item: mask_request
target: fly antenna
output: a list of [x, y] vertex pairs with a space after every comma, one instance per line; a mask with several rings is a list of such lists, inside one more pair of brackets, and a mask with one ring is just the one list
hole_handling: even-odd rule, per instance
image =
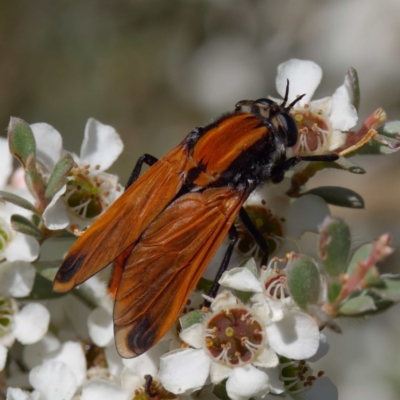
[[304, 94], [302, 95], [297, 97], [292, 103], [288, 105], [285, 109], [288, 111], [292, 108], [293, 108], [293, 106], [303, 98], [306, 94]]
[[280, 106], [280, 107], [284, 107], [285, 106], [288, 99], [289, 87], [289, 79], [287, 79], [287, 83], [286, 87], [285, 94], [283, 101]]

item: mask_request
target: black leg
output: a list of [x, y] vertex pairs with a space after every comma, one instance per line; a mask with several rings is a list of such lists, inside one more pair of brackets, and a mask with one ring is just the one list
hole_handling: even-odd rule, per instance
[[138, 178], [140, 174], [143, 163], [145, 163], [150, 166], [154, 165], [158, 160], [157, 158], [148, 154], [143, 154], [138, 160], [131, 174], [125, 187], [126, 191]]
[[[229, 235], [230, 243], [226, 251], [218, 271], [215, 277], [214, 282], [208, 294], [208, 297], [215, 298], [220, 286], [218, 282], [222, 275], [226, 270], [229, 264], [230, 259], [235, 245], [238, 240], [238, 234], [236, 229], [234, 225], [232, 225], [229, 230]], [[210, 302], [205, 299], [204, 304], [205, 307], [210, 307]]]
[[261, 266], [266, 265], [268, 261], [269, 253], [269, 247], [267, 242], [260, 232], [258, 230], [254, 225], [252, 221], [248, 215], [245, 209], [242, 207], [239, 213], [240, 218], [248, 231], [261, 249], [264, 253], [264, 255], [262, 258], [261, 262]]
[[339, 155], [335, 153], [330, 153], [328, 154], [319, 155], [305, 156], [299, 156], [291, 157], [281, 164], [272, 169], [271, 174], [271, 180], [274, 182], [278, 182], [283, 179], [283, 175], [290, 169], [302, 161], [336, 161], [339, 157]]

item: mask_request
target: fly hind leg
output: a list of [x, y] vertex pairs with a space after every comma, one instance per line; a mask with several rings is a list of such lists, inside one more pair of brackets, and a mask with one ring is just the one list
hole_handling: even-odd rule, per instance
[[137, 180], [140, 175], [143, 164], [144, 163], [145, 163], [149, 166], [151, 166], [155, 164], [158, 160], [157, 158], [151, 155], [147, 154], [143, 154], [138, 160], [131, 174], [125, 187], [125, 191], [126, 190]]

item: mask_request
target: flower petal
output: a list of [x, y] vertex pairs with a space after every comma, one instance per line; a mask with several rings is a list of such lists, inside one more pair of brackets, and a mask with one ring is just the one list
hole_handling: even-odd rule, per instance
[[10, 152], [7, 139], [0, 137], [0, 189], [4, 188], [12, 172], [13, 168], [13, 158]]
[[304, 195], [292, 203], [288, 215], [287, 235], [291, 238], [298, 239], [305, 231], [318, 233], [318, 228], [326, 217], [330, 214], [329, 208], [327, 204], [321, 197], [313, 195]]
[[40, 341], [34, 344], [23, 347], [23, 360], [27, 367], [31, 369], [41, 364], [46, 356], [50, 353], [55, 351], [60, 348], [61, 345], [59, 340], [52, 334], [48, 332]]
[[46, 123], [37, 123], [30, 125], [34, 135], [36, 143], [36, 149], [37, 157], [40, 161], [46, 168], [48, 172], [52, 171], [55, 165], [61, 157], [62, 153], [62, 138], [60, 133], [54, 128], [50, 125]]
[[216, 296], [216, 298], [212, 301], [211, 306], [212, 310], [215, 312], [222, 310], [226, 310], [232, 308], [233, 308], [238, 305], [238, 300], [230, 291], [224, 290]]
[[204, 385], [209, 374], [211, 359], [207, 355], [203, 349], [181, 349], [165, 354], [160, 361], [160, 380], [163, 386], [169, 391], [176, 394], [182, 393], [190, 389], [196, 390], [200, 388]]
[[144, 375], [150, 375], [155, 376], [158, 372], [158, 368], [160, 357], [168, 351], [168, 343], [163, 342], [159, 342], [157, 345], [153, 346], [150, 350], [139, 356], [131, 359], [123, 359], [122, 361], [125, 366], [137, 375], [143, 378]]
[[23, 307], [21, 311], [15, 315], [14, 319], [15, 325], [14, 330], [14, 334], [17, 340], [23, 344], [32, 344], [37, 342], [43, 338], [48, 329], [50, 318], [50, 314], [46, 307], [38, 303], [29, 303]]
[[34, 237], [23, 234], [19, 232], [14, 232], [12, 240], [8, 244], [4, 252], [6, 259], [11, 262], [18, 261], [26, 261], [30, 262], [36, 260], [39, 254], [39, 249], [40, 247], [38, 241]]
[[268, 341], [273, 350], [282, 356], [298, 360], [305, 359], [311, 357], [317, 352], [319, 344], [320, 334], [318, 327], [313, 318], [307, 314], [299, 311], [288, 311], [282, 320], [268, 325], [266, 327]]
[[126, 400], [130, 397], [129, 393], [125, 392], [121, 387], [113, 383], [101, 379], [95, 381], [89, 382], [82, 390], [82, 394], [79, 400], [107, 400], [111, 399], [116, 400]]
[[343, 131], [348, 130], [355, 126], [358, 120], [358, 116], [357, 111], [352, 103], [353, 103], [353, 94], [351, 86], [350, 78], [346, 75], [345, 79], [344, 84], [337, 88], [332, 97], [332, 107], [330, 115], [330, 119], [332, 124], [333, 129], [337, 129]]
[[7, 347], [4, 346], [0, 344], [0, 371], [2, 371], [4, 369], [7, 357], [7, 353], [8, 351]]
[[276, 87], [279, 94], [284, 97], [288, 78], [290, 82], [290, 86], [288, 98], [288, 104], [295, 100], [297, 96], [305, 94], [304, 98], [299, 103], [303, 105], [309, 102], [322, 79], [322, 70], [319, 65], [311, 61], [295, 59], [292, 59], [283, 63], [278, 66], [278, 73], [276, 79]]
[[62, 362], [46, 362], [32, 369], [29, 375], [29, 381], [33, 388], [39, 391], [44, 400], [71, 400], [77, 388], [76, 378], [69, 366]]
[[119, 135], [113, 127], [105, 125], [94, 119], [90, 118], [87, 122], [85, 129], [84, 138], [81, 148], [80, 156], [82, 164], [89, 164], [93, 167], [100, 164], [100, 170], [103, 171], [109, 168], [122, 152], [123, 148], [123, 144]]
[[22, 389], [16, 388], [9, 388], [8, 387], [6, 400], [32, 400], [32, 398], [29, 392], [23, 391]]
[[120, 377], [121, 371], [122, 371], [124, 367], [121, 356], [119, 355], [117, 351], [114, 343], [111, 344], [111, 345], [105, 348], [105, 355], [109, 372], [110, 372], [110, 374], [116, 377]]
[[63, 229], [67, 227], [69, 223], [69, 220], [65, 204], [61, 197], [65, 192], [67, 187], [65, 184], [53, 197], [51, 201], [46, 208], [42, 216], [45, 226], [49, 229], [54, 230]]
[[18, 298], [28, 296], [32, 289], [36, 272], [34, 267], [30, 263], [22, 261], [18, 261], [14, 262], [4, 262], [0, 264], [0, 293], [6, 296]]
[[61, 362], [70, 367], [71, 370], [74, 374], [77, 385], [80, 386], [82, 385], [85, 379], [86, 375], [86, 361], [82, 346], [79, 342], [67, 341], [69, 342], [64, 343], [61, 348], [45, 357], [45, 361], [52, 361]]
[[314, 100], [310, 102], [310, 107], [314, 112], [317, 111], [322, 110], [322, 112], [328, 116], [331, 112], [332, 106], [332, 98], [330, 95], [329, 97], [325, 97], [320, 99]]
[[318, 400], [322, 399], [327, 400], [339, 400], [338, 392], [337, 388], [328, 377], [323, 377], [316, 380], [310, 390], [309, 390], [304, 394], [307, 400]]
[[212, 362], [210, 368], [210, 375], [212, 383], [216, 384], [229, 377], [232, 372], [233, 372], [233, 368], [231, 368], [225, 365], [220, 364], [216, 362]]
[[192, 347], [199, 349], [205, 347], [205, 339], [206, 329], [204, 323], [196, 323], [187, 328], [182, 330], [179, 335], [181, 339]]
[[249, 269], [241, 267], [242, 268], [234, 268], [228, 271], [225, 271], [219, 281], [219, 283], [223, 286], [229, 287], [233, 289], [244, 291], [259, 293], [263, 291], [263, 288], [261, 282], [254, 275]]
[[330, 346], [327, 340], [327, 338], [322, 332], [320, 335], [320, 340], [318, 349], [315, 355], [307, 359], [308, 362], [315, 362], [322, 358], [323, 357], [328, 353]]
[[277, 366], [279, 364], [279, 360], [277, 355], [273, 349], [268, 345], [263, 348], [262, 352], [258, 355], [256, 359], [252, 364], [258, 367], [267, 368], [273, 368]]
[[113, 322], [112, 317], [103, 307], [98, 307], [91, 312], [88, 319], [88, 326], [89, 334], [94, 343], [99, 346], [104, 347], [108, 345], [113, 341], [114, 335]]
[[266, 373], [250, 365], [247, 365], [243, 367], [235, 368], [226, 383], [227, 394], [231, 400], [247, 400], [251, 397], [262, 397], [268, 393], [269, 389], [269, 378]]

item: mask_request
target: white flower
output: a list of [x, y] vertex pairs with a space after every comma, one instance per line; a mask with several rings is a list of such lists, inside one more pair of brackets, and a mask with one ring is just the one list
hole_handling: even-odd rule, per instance
[[0, 263], [0, 293], [7, 297], [12, 297], [16, 298], [28, 296], [32, 289], [36, 273], [35, 269], [32, 264], [25, 261], [18, 261], [12, 262], [4, 261]]
[[206, 317], [205, 321], [196, 323], [182, 330], [180, 337], [193, 348], [175, 350], [161, 357], [160, 372], [160, 381], [166, 389], [177, 394], [195, 390], [203, 387], [209, 375], [212, 383], [217, 383], [227, 378], [226, 386], [229, 397], [233, 400], [243, 400], [253, 396], [263, 396], [269, 391], [269, 380], [268, 375], [256, 367], [268, 368], [275, 367], [278, 363], [278, 359], [275, 353], [270, 348], [261, 322], [252, 315], [251, 309], [244, 306], [229, 292], [225, 291], [218, 295], [211, 305], [213, 313]]
[[235, 268], [224, 273], [219, 282], [234, 289], [256, 293], [251, 298], [252, 305], [251, 311], [258, 319], [264, 323], [268, 343], [275, 352], [286, 357], [299, 360], [311, 357], [317, 352], [320, 341], [320, 333], [317, 324], [311, 316], [299, 310], [285, 288], [286, 276], [285, 271], [277, 269], [273, 258], [266, 270], [263, 270], [258, 278], [254, 261], [248, 263], [243, 267]]
[[30, 383], [35, 390], [40, 393], [40, 400], [71, 400], [73, 397], [78, 387], [74, 373], [68, 365], [63, 362], [57, 361], [52, 361], [41, 364], [30, 371], [29, 378]]
[[47, 309], [42, 305], [38, 303], [28, 303], [19, 311], [17, 307], [16, 302], [12, 299], [0, 296], [0, 313], [1, 317], [0, 326], [0, 371], [4, 367], [8, 351], [16, 339], [23, 344], [30, 344], [38, 342], [44, 337], [48, 329], [50, 319], [50, 315]]
[[13, 163], [12, 156], [10, 152], [7, 139], [0, 137], [0, 190], [3, 190], [12, 172], [13, 168], [12, 169]]
[[349, 77], [346, 75], [343, 85], [337, 88], [333, 96], [317, 100], [310, 101], [322, 78], [322, 69], [315, 63], [311, 61], [292, 59], [279, 65], [276, 80], [276, 87], [279, 94], [284, 97], [288, 78], [290, 83], [289, 95], [287, 105], [301, 95], [306, 94], [294, 107], [292, 112], [299, 126], [299, 139], [296, 145], [289, 151], [289, 155], [301, 155], [322, 154], [327, 151], [333, 151], [344, 145], [346, 141], [346, 136], [345, 132], [355, 126], [358, 120], [357, 112], [353, 104], [353, 94]]
[[[274, 254], [283, 255], [293, 250], [295, 244], [295, 240], [299, 239], [304, 232], [311, 232], [318, 233], [318, 227], [330, 213], [328, 205], [321, 197], [313, 195], [306, 195], [294, 200], [289, 197], [286, 193], [290, 189], [291, 183], [289, 178], [285, 178], [282, 182], [278, 184], [268, 183], [259, 188], [250, 195], [244, 206], [245, 209], [260, 233], [264, 236], [269, 246], [270, 255]], [[239, 234], [239, 239], [235, 247], [241, 255], [247, 258], [252, 257], [262, 257], [261, 251], [251, 235], [248, 232], [241, 222], [236, 224]]]
[[[84, 138], [79, 156], [72, 154], [76, 163], [69, 175], [69, 181], [55, 195], [43, 214], [44, 223], [48, 229], [63, 229], [74, 225], [85, 228], [106, 208], [118, 197], [121, 187], [116, 176], [103, 172], [110, 167], [123, 150], [123, 144], [117, 132], [111, 126], [105, 125], [91, 118], [86, 124]], [[62, 138], [58, 131], [46, 123], [38, 123], [31, 126], [36, 141], [37, 151], [37, 157], [42, 167], [44, 175], [49, 175], [58, 161], [65, 152], [62, 148]]]
[[[39, 243], [34, 237], [18, 232], [12, 229], [11, 224], [11, 216], [14, 214], [19, 214], [29, 219], [31, 217], [32, 213], [13, 204], [6, 202], [0, 202], [0, 260], [6, 260], [10, 262], [17, 261], [25, 261], [30, 262], [36, 260], [39, 254]], [[19, 195], [24, 195], [21, 193], [16, 193]]]

